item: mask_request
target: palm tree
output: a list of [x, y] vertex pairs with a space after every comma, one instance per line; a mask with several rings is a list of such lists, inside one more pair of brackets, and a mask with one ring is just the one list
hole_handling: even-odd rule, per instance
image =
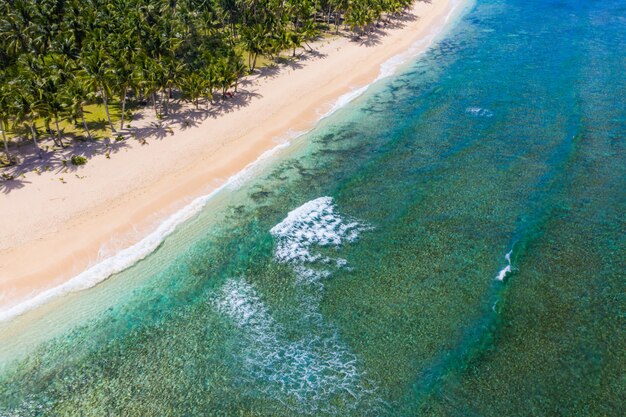
[[224, 57], [217, 61], [214, 66], [214, 69], [216, 77], [216, 86], [222, 89], [222, 97], [226, 97], [227, 90], [235, 84], [239, 77], [235, 69], [236, 62], [239, 60], [231, 56], [232, 57]]
[[132, 63], [119, 61], [113, 70], [115, 76], [117, 91], [119, 93], [122, 103], [121, 112], [120, 129], [124, 129], [124, 123], [127, 99], [128, 91], [135, 81], [134, 77], [136, 74], [133, 70]]
[[32, 134], [32, 138], [39, 155], [41, 156], [41, 149], [38, 143], [37, 130], [34, 122], [39, 115], [39, 109], [37, 108], [39, 93], [37, 78], [42, 72], [35, 60], [27, 55], [21, 55], [17, 62], [13, 77], [9, 82], [5, 84], [5, 88], [11, 89], [9, 94], [12, 98], [13, 120], [13, 127], [24, 126], [28, 128]]
[[197, 110], [199, 107], [199, 98], [207, 94], [208, 87], [208, 83], [206, 79], [196, 72], [191, 72], [186, 74], [181, 80], [181, 85], [182, 91], [184, 96], [194, 103]]
[[8, 113], [2, 109], [0, 109], [0, 130], [2, 133], [2, 137], [6, 159], [9, 164], [11, 164], [13, 160], [9, 150], [8, 144], [8, 140], [6, 136], [6, 131], [8, 127]]
[[257, 58], [259, 54], [263, 53], [265, 40], [264, 38], [265, 30], [261, 24], [247, 27], [243, 27], [241, 31], [241, 36], [243, 44], [248, 52], [248, 66], [251, 72], [255, 69]]
[[234, 84], [234, 91], [237, 92], [240, 79], [246, 74], [246, 67], [242, 59], [239, 55], [232, 55], [230, 61], [230, 69], [233, 74]]
[[26, 88], [13, 89], [17, 92], [13, 98], [13, 118], [14, 126], [25, 126], [30, 130], [34, 144], [40, 157], [41, 157], [41, 149], [38, 142], [36, 126], [35, 125], [35, 120], [38, 114], [35, 104], [35, 99]]
[[165, 100], [164, 103], [164, 112], [166, 115], [169, 111], [169, 101], [172, 97], [172, 89], [181, 79], [185, 71], [185, 64], [172, 57], [168, 57], [164, 62], [163, 66], [164, 70], [164, 82], [161, 87], [164, 91]]
[[29, 43], [27, 35], [27, 30], [28, 22], [26, 22], [24, 18], [15, 8], [11, 6], [9, 2], [3, 2], [3, 6], [0, 12], [4, 15], [2, 19], [0, 19], [0, 38], [2, 39], [5, 46], [5, 50], [12, 55], [16, 56], [22, 53], [26, 53], [29, 48]]
[[111, 120], [108, 103], [110, 91], [110, 84], [111, 68], [109, 58], [101, 44], [91, 45], [91, 48], [82, 53], [80, 59], [80, 64], [82, 68], [82, 73], [87, 84], [92, 91], [99, 93], [102, 98], [104, 105], [108, 123], [112, 131], [117, 132]]
[[164, 77], [165, 79], [165, 71], [162, 65], [157, 61], [148, 57], [143, 57], [140, 75], [139, 87], [143, 89], [144, 94], [151, 96], [156, 117], [160, 116], [159, 115], [157, 98], [157, 94], [165, 84]]
[[364, 27], [368, 24], [368, 9], [359, 3], [355, 3], [350, 6], [346, 13], [345, 18], [345, 22], [349, 27], [353, 31], [358, 28], [358, 37], [362, 36]]
[[84, 79], [75, 76], [67, 85], [63, 92], [63, 98], [69, 116], [75, 124], [79, 118], [89, 140], [94, 140], [85, 118], [84, 106], [94, 101], [95, 99], [95, 94], [90, 89]]
[[7, 126], [29, 127], [36, 146], [38, 138], [35, 122], [40, 117], [56, 125], [55, 142], [62, 146], [60, 123], [65, 117], [82, 122], [87, 138], [92, 136], [85, 118], [84, 105], [101, 99], [111, 131], [117, 131], [112, 122], [110, 105], [113, 97], [119, 97], [122, 113], [118, 129], [124, 129], [127, 101], [131, 91], [141, 98], [150, 96], [157, 116], [168, 111], [172, 92], [177, 88], [198, 107], [201, 96], [207, 97], [207, 107], [217, 87], [224, 95], [232, 86], [237, 91], [239, 79], [247, 72], [243, 59], [237, 54], [240, 48], [247, 54], [247, 69], [254, 72], [259, 54], [276, 60], [285, 49], [295, 56], [302, 44], [312, 50], [308, 42], [317, 36], [319, 18], [330, 24], [332, 18], [337, 31], [342, 22], [359, 36], [367, 32], [372, 23], [401, 12], [413, 0], [138, 0], [74, 0], [56, 1], [16, 0], [0, 2], [0, 89], [10, 89], [10, 104], [0, 102], [0, 125], [5, 154], [8, 150]]
[[[10, 90], [3, 82], [0, 86], [0, 129], [2, 133], [2, 138], [4, 146], [4, 151], [8, 162], [11, 163], [12, 159], [11, 155], [9, 151], [8, 142], [6, 135], [6, 131], [8, 128], [8, 121], [12, 114]], [[1, 76], [0, 80], [2, 80]]]
[[112, 82], [116, 91], [119, 95], [121, 100], [121, 112], [120, 129], [124, 128], [125, 115], [128, 90], [132, 88], [137, 82], [137, 75], [135, 58], [136, 58], [134, 41], [130, 35], [133, 29], [128, 29], [126, 32], [116, 37], [114, 41], [115, 49], [115, 56], [113, 60], [112, 78]]
[[40, 114], [45, 117], [46, 123], [53, 119], [56, 129], [56, 138], [53, 137], [54, 142], [60, 147], [64, 147], [59, 123], [66, 110], [66, 104], [63, 99], [63, 87], [69, 82], [72, 72], [72, 65], [64, 56], [56, 54], [51, 54], [42, 59], [43, 65], [39, 66], [40, 72], [37, 76], [36, 81], [38, 95], [36, 106], [39, 110]]

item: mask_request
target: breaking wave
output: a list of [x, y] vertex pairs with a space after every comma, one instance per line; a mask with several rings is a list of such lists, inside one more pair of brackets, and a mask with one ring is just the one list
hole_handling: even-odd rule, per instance
[[465, 111], [466, 113], [476, 117], [481, 117], [490, 118], [494, 115], [492, 111], [488, 109], [479, 107], [467, 107]]
[[301, 413], [313, 414], [324, 413], [334, 413], [339, 405], [351, 407], [355, 407], [375, 390], [372, 386], [367, 388], [357, 367], [357, 357], [342, 344], [337, 336], [336, 332], [325, 335], [313, 334], [295, 341], [289, 340], [284, 329], [272, 316], [252, 285], [243, 280], [229, 279], [213, 302], [217, 311], [229, 318], [242, 333], [244, 339], [243, 366], [252, 385], [268, 396]]
[[289, 213], [285, 219], [272, 228], [269, 232], [278, 240], [275, 255], [278, 262], [299, 265], [312, 262], [333, 263], [339, 266], [345, 266], [345, 259], [339, 258], [332, 258], [316, 253], [312, 253], [311, 246], [332, 246], [339, 247], [344, 241], [353, 242], [358, 238], [360, 231], [371, 228], [356, 221], [346, 221], [339, 215], [335, 213], [334, 203], [332, 197], [321, 197], [306, 203]]
[[505, 255], [505, 259], [507, 263], [507, 265], [499, 271], [498, 275], [496, 276], [496, 280], [501, 281], [502, 281], [512, 272], [512, 268], [511, 259], [512, 250]]
[[216, 310], [230, 319], [243, 334], [244, 344], [242, 363], [254, 386], [291, 408], [305, 414], [336, 413], [338, 409], [355, 408], [363, 406], [373, 414], [380, 414], [382, 401], [374, 397], [376, 387], [358, 368], [358, 359], [340, 339], [336, 327], [326, 322], [319, 311], [319, 306], [323, 293], [323, 279], [331, 276], [334, 268], [347, 268], [347, 261], [340, 257], [335, 258], [314, 252], [314, 246], [339, 248], [342, 243], [356, 241], [361, 231], [372, 227], [354, 220], [346, 220], [336, 213], [332, 197], [322, 197], [308, 202], [289, 213], [285, 219], [272, 228], [270, 232], [277, 240], [274, 256], [277, 262], [291, 265], [296, 276], [298, 295], [298, 319], [307, 330], [303, 336], [294, 341], [289, 339], [283, 326], [275, 320], [254, 287], [243, 279], [229, 279], [213, 301]]

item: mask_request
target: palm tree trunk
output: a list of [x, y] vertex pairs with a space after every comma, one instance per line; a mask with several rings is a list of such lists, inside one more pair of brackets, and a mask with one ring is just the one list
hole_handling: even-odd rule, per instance
[[29, 125], [33, 139], [33, 140], [38, 151], [39, 156], [41, 157], [41, 149], [38, 144], [36, 131], [34, 127], [34, 122], [31, 122]]
[[82, 107], [80, 109], [80, 113], [83, 125], [89, 139], [92, 140], [93, 140], [89, 129], [85, 119], [84, 114]]
[[57, 133], [58, 142], [61, 148], [65, 147], [62, 141], [61, 134], [59, 126], [58, 116], [55, 115], [55, 122]]
[[2, 125], [1, 127], [0, 125], [2, 132], [2, 136], [4, 145], [4, 149], [8, 163], [10, 164], [11, 162], [11, 157], [8, 146], [8, 142], [5, 131], [5, 124], [3, 120]]
[[156, 93], [154, 90], [152, 93], [153, 105], [153, 107], [155, 112], [155, 116], [158, 117], [157, 100]]
[[257, 59], [258, 55], [258, 53], [255, 53], [254, 56], [253, 60], [252, 65], [251, 71], [253, 71], [256, 66]]
[[116, 132], [116, 130], [113, 125], [111, 121], [109, 109], [108, 104], [108, 99], [106, 94], [102, 89], [101, 92], [102, 95], [105, 108], [105, 111], [107, 116], [108, 122], [111, 128], [112, 132]]
[[124, 127], [125, 108], [126, 104], [127, 87], [125, 86], [123, 91], [122, 100], [122, 107], [121, 120], [120, 129], [121, 131]]

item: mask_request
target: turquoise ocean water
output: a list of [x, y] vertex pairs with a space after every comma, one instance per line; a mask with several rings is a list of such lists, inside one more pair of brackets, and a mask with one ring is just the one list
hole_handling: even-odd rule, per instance
[[619, 0], [477, 0], [435, 44], [396, 75], [376, 83], [362, 96], [327, 119], [240, 186], [220, 193], [197, 215], [179, 227], [151, 255], [92, 289], [64, 296], [9, 323], [0, 324], [0, 416], [614, 416], [623, 415], [625, 392], [624, 290], [626, 262], [626, 3]]

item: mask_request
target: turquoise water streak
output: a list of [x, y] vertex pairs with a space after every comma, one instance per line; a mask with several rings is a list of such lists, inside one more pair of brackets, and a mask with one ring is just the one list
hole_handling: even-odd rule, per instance
[[403, 416], [507, 416], [552, 415], [575, 416], [621, 415], [625, 396], [624, 311], [626, 176], [626, 4], [617, 0], [598, 1], [478, 0], [449, 33], [403, 72], [375, 85], [363, 96], [322, 123], [294, 145], [294, 149], [241, 188], [219, 195], [203, 212], [177, 230], [152, 255], [93, 289], [61, 298], [38, 316], [32, 313], [0, 328], [4, 332], [27, 329], [0, 345], [0, 416], [213, 416], [376, 415]]

